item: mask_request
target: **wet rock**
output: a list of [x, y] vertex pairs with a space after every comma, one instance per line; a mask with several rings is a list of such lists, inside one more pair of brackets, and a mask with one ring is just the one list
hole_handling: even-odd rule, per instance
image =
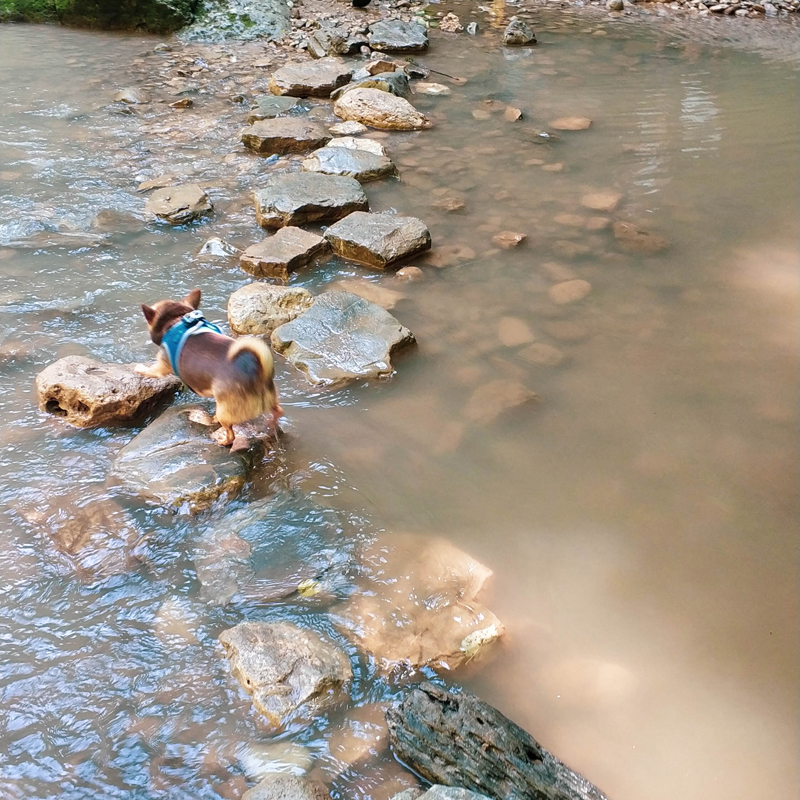
[[173, 184], [177, 177], [177, 176], [171, 173], [169, 173], [146, 180], [138, 184], [137, 189], [138, 192], [146, 192], [154, 189], [167, 187]]
[[504, 249], [512, 249], [518, 246], [527, 238], [526, 234], [510, 231], [503, 231], [493, 236], [492, 241], [495, 245]]
[[518, 108], [512, 106], [508, 106], [504, 112], [504, 118], [506, 121], [513, 122], [518, 121], [523, 119], [523, 112]]
[[385, 719], [385, 714], [388, 704], [384, 703], [370, 703], [351, 710], [333, 732], [329, 740], [328, 748], [335, 767], [334, 771], [338, 773], [350, 766], [359, 762], [376, 759], [388, 747], [388, 730]]
[[398, 270], [395, 276], [397, 280], [404, 282], [418, 282], [424, 280], [424, 274], [422, 270], [415, 266], [407, 266]]
[[463, 31], [464, 29], [458, 16], [451, 12], [445, 15], [440, 21], [439, 26], [440, 30], [447, 33], [457, 33]]
[[575, 116], [557, 118], [549, 123], [549, 127], [561, 131], [579, 131], [587, 129], [591, 126], [592, 120], [588, 118]]
[[268, 228], [277, 228], [289, 225], [299, 225], [312, 222], [333, 222], [355, 211], [365, 211], [368, 207], [368, 202], [361, 186], [355, 179], [341, 176], [332, 176], [315, 173], [291, 173], [274, 175], [267, 179], [266, 186], [254, 193], [256, 216], [260, 226]]
[[373, 213], [355, 212], [329, 227], [324, 234], [334, 251], [342, 257], [380, 269], [385, 269], [393, 263], [429, 249], [431, 245], [430, 233], [425, 223], [416, 218], [397, 216], [389, 212]]
[[190, 421], [190, 415], [204, 408], [196, 404], [179, 406], [169, 409], [137, 435], [131, 442], [121, 449], [112, 466], [111, 474], [128, 492], [167, 506], [187, 506], [192, 511], [202, 511], [223, 495], [232, 496], [242, 488], [253, 462], [254, 452], [233, 452], [216, 444], [210, 437], [208, 426]]
[[309, 53], [316, 58], [324, 58], [325, 56], [350, 55], [359, 53], [362, 46], [367, 44], [367, 36], [359, 35], [353, 35], [347, 26], [333, 22], [322, 20], [318, 22], [319, 28], [311, 32], [307, 39]]
[[314, 761], [314, 756], [308, 748], [292, 742], [276, 741], [251, 741], [237, 748], [238, 763], [248, 778], [259, 781], [277, 774], [301, 777], [307, 774], [310, 770]]
[[336, 623], [361, 649], [374, 657], [385, 668], [389, 670], [402, 663], [413, 666], [438, 665], [454, 668], [468, 657], [469, 637], [479, 632], [485, 633], [484, 645], [501, 635], [503, 627], [499, 620], [475, 598], [492, 571], [443, 539], [407, 534], [383, 534], [373, 542], [362, 545], [358, 555], [361, 591], [333, 610]]
[[183, 225], [203, 217], [212, 213], [213, 207], [205, 191], [198, 184], [188, 184], [181, 186], [167, 187], [155, 190], [148, 198], [145, 207], [145, 211], [172, 225]]
[[259, 282], [254, 282], [239, 289], [230, 296], [227, 310], [230, 329], [238, 334], [269, 335], [276, 328], [292, 320], [309, 309], [314, 301], [312, 296], [305, 288], [294, 286], [280, 286]]
[[349, 120], [344, 122], [334, 124], [329, 127], [329, 132], [335, 136], [340, 137], [351, 137], [360, 135], [367, 132], [368, 128], [363, 124], [353, 120]]
[[608, 0], [606, 4], [606, 8], [610, 11], [614, 11], [619, 12], [624, 10], [624, 4], [623, 0]]
[[517, 347], [534, 341], [533, 333], [528, 325], [524, 320], [513, 317], [503, 317], [498, 326], [498, 338], [505, 347]]
[[620, 193], [608, 191], [585, 194], [581, 199], [581, 205], [589, 209], [606, 213], [614, 212], [622, 198]]
[[[388, 72], [392, 72], [403, 69], [403, 64], [389, 59], [378, 57], [378, 53], [374, 53], [372, 59], [363, 68], [363, 72], [370, 75], [376, 75]], [[354, 78], [361, 74], [361, 69], [354, 74]]]
[[432, 203], [432, 207], [439, 209], [448, 213], [453, 213], [464, 209], [466, 205], [464, 198], [460, 196], [451, 195], [438, 198]]
[[269, 84], [270, 90], [277, 95], [288, 95], [296, 97], [329, 97], [332, 91], [348, 83], [353, 70], [340, 58], [326, 57], [315, 61], [297, 62], [285, 65], [272, 74]]
[[143, 230], [143, 224], [141, 220], [133, 215], [118, 211], [114, 209], [103, 209], [96, 214], [91, 222], [91, 228], [106, 233], [131, 233]]
[[191, 98], [185, 97], [169, 104], [169, 107], [175, 109], [182, 109], [191, 108], [194, 106], [194, 102]]
[[330, 794], [322, 783], [317, 781], [290, 775], [274, 774], [266, 777], [255, 786], [244, 793], [241, 800], [330, 800]]
[[347, 279], [338, 281], [330, 286], [328, 290], [342, 290], [363, 298], [387, 310], [393, 309], [404, 296], [401, 292], [380, 285], [367, 280], [359, 279]]
[[430, 127], [431, 122], [405, 99], [374, 88], [357, 88], [343, 95], [334, 103], [334, 113], [341, 118], [347, 120], [354, 120], [375, 128], [390, 130], [417, 130]]
[[369, 28], [368, 42], [371, 49], [383, 52], [419, 52], [428, 49], [428, 39], [427, 32], [424, 26], [418, 23], [406, 22], [399, 20], [382, 20], [373, 24]]
[[272, 119], [283, 115], [287, 113], [297, 106], [298, 98], [284, 96], [266, 95], [256, 98], [255, 104], [248, 115], [247, 122], [252, 125], [255, 122], [266, 119]]
[[507, 412], [520, 407], [539, 400], [536, 394], [518, 381], [498, 379], [481, 385], [473, 392], [464, 409], [463, 414], [467, 421], [480, 425], [487, 425], [492, 423]]
[[614, 223], [612, 228], [614, 235], [621, 248], [627, 251], [647, 255], [653, 255], [669, 247], [669, 241], [661, 236], [642, 229], [630, 222], [620, 221]]
[[604, 230], [610, 226], [611, 222], [611, 218], [605, 217], [594, 216], [588, 218], [585, 223], [586, 230], [595, 231]]
[[229, 660], [232, 674], [244, 689], [252, 695], [255, 707], [265, 717], [270, 735], [275, 735], [291, 727], [295, 729], [306, 726], [313, 718], [346, 698], [346, 689], [352, 677], [349, 661], [344, 653], [314, 633], [286, 622], [244, 622], [220, 634], [219, 638]]
[[578, 279], [574, 279], [558, 283], [552, 286], [549, 291], [549, 297], [554, 303], [561, 304], [568, 304], [579, 301], [587, 296], [590, 292], [592, 287], [590, 283], [584, 280]]
[[557, 348], [551, 345], [544, 343], [534, 343], [518, 352], [519, 356], [529, 363], [544, 366], [557, 366], [563, 359], [563, 353]]
[[332, 92], [331, 97], [334, 101], [346, 93], [358, 88], [373, 88], [402, 97], [408, 96], [410, 92], [408, 76], [402, 71], [380, 73], [375, 76], [366, 76], [353, 81]]
[[290, 273], [307, 265], [327, 252], [329, 248], [328, 244], [322, 237], [294, 226], [288, 226], [278, 230], [275, 234], [247, 248], [240, 257], [240, 266], [247, 272], [258, 277], [270, 277], [286, 280]]
[[[399, 794], [394, 796], [391, 800], [488, 800], [487, 795], [458, 787], [452, 786], [445, 786], [441, 784], [435, 784], [426, 791], [415, 789], [406, 790]], [[410, 795], [411, 791], [415, 793], [413, 796]]]
[[258, 3], [253, 3], [248, 0], [211, 0], [200, 5], [194, 22], [182, 30], [178, 37], [184, 41], [209, 42], [266, 40], [279, 40], [291, 29], [290, 20], [290, 10], [284, 0], [262, 0]]
[[261, 155], [267, 155], [305, 152], [325, 145], [331, 137], [323, 126], [308, 119], [296, 117], [279, 117], [279, 118], [259, 120], [242, 130], [240, 135], [242, 143], [250, 150]]
[[425, 261], [426, 264], [440, 269], [456, 265], [463, 262], [475, 259], [476, 255], [475, 251], [468, 247], [461, 245], [441, 245], [430, 251], [427, 255]]
[[197, 637], [198, 621], [197, 615], [187, 599], [179, 597], [171, 597], [160, 606], [154, 621], [154, 634], [164, 643], [174, 643], [182, 645], [200, 643]]
[[558, 224], [572, 227], [581, 228], [585, 226], [586, 218], [580, 215], [565, 213], [561, 213], [554, 216], [554, 221]]
[[325, 147], [337, 147], [356, 150], [362, 150], [380, 156], [387, 157], [387, 152], [385, 147], [381, 143], [374, 139], [366, 138], [357, 139], [349, 136], [343, 136], [332, 139]]
[[337, 146], [333, 147], [324, 147], [316, 151], [303, 161], [302, 166], [303, 170], [331, 175], [341, 175], [353, 178], [363, 183], [382, 178], [395, 173], [395, 167], [393, 163], [388, 157], [372, 153], [360, 148], [358, 149]]
[[160, 378], [147, 378], [136, 373], [133, 365], [106, 364], [84, 356], [68, 356], [53, 363], [36, 376], [37, 401], [41, 410], [64, 418], [66, 422], [77, 427], [86, 428], [130, 423], [172, 396], [180, 386], [180, 380], [175, 376]]
[[209, 237], [198, 252], [198, 258], [228, 258], [236, 256], [240, 253], [238, 248], [218, 237]]
[[124, 103], [129, 105], [148, 104], [151, 98], [147, 92], [138, 88], [126, 88], [121, 90], [114, 95], [114, 101]]
[[559, 341], [574, 342], [578, 342], [584, 340], [589, 336], [589, 332], [585, 326], [570, 320], [554, 320], [543, 325], [544, 330], [547, 335]]
[[200, 599], [206, 604], [221, 607], [228, 605], [235, 596], [252, 581], [254, 574], [253, 568], [250, 562], [251, 548], [249, 543], [235, 532], [225, 529], [204, 534], [196, 547], [193, 559], [198, 581], [201, 585]]
[[508, 25], [503, 35], [503, 44], [509, 46], [521, 46], [533, 44], [537, 42], [534, 32], [526, 23], [514, 15], [510, 20]]
[[591, 254], [591, 249], [586, 245], [581, 243], [568, 240], [555, 240], [552, 245], [552, 249], [557, 256], [565, 258], [576, 258], [582, 256], [586, 256]]
[[414, 93], [437, 96], [445, 96], [451, 94], [451, 89], [448, 87], [442, 84], [430, 82], [417, 82], [414, 87]]
[[562, 162], [556, 162], [542, 165], [541, 168], [542, 170], [550, 172], [558, 172], [562, 171], [564, 166]]
[[473, 21], [468, 24], [466, 28], [467, 33], [473, 36], [477, 35], [479, 28], [478, 23]]
[[321, 294], [310, 310], [293, 321], [276, 329], [271, 338], [273, 348], [304, 373], [312, 383], [319, 385], [330, 384], [354, 378], [383, 377], [393, 373], [390, 358], [394, 352], [414, 341], [413, 334], [380, 306], [347, 292], [335, 291]]

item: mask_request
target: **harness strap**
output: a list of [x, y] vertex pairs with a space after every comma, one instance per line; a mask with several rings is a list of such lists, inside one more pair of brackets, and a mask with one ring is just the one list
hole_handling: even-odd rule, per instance
[[190, 336], [206, 333], [222, 333], [219, 327], [207, 321], [200, 310], [195, 310], [183, 316], [180, 321], [169, 328], [163, 335], [161, 344], [175, 374], [179, 375], [178, 366], [182, 350]]

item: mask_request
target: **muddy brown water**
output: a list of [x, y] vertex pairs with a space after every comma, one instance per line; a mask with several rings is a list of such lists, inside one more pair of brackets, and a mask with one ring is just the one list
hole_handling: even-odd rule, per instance
[[[479, 37], [436, 38], [424, 64], [468, 80], [445, 97], [415, 98], [437, 124], [429, 131], [384, 137], [402, 177], [366, 187], [373, 208], [416, 214], [429, 224], [443, 269], [424, 265], [426, 280], [400, 287], [406, 296], [394, 313], [418, 335], [419, 348], [397, 359], [397, 376], [385, 384], [314, 391], [287, 368], [279, 370], [288, 435], [280, 457], [264, 467], [244, 496], [197, 519], [127, 503], [122, 532], [69, 558], [55, 550], [48, 531], [75, 531], [112, 493], [104, 484], [110, 461], [134, 430], [74, 431], [36, 411], [32, 378], [57, 356], [80, 352], [115, 361], [143, 360], [151, 355], [137, 305], [201, 285], [209, 318], [222, 321], [228, 294], [249, 280], [234, 263], [193, 257], [211, 234], [244, 246], [260, 239], [248, 193], [274, 165], [242, 152], [236, 140], [245, 111], [227, 99], [238, 91], [256, 95], [264, 83], [212, 62], [213, 92], [194, 96], [199, 110], [167, 114], [164, 85], [151, 81], [157, 101], [129, 117], [107, 108], [111, 95], [138, 74], [165, 72], [175, 54], [152, 54], [154, 39], [22, 26], [0, 27], [0, 340], [2, 520], [0, 524], [0, 797], [236, 797], [264, 764], [297, 757], [265, 740], [247, 699], [231, 682], [215, 636], [241, 619], [299, 618], [336, 636], [319, 610], [242, 599], [222, 609], [201, 605], [192, 551], [207, 525], [283, 485], [340, 510], [352, 532], [386, 529], [445, 536], [495, 570], [485, 601], [508, 627], [503, 643], [448, 678], [480, 693], [617, 800], [791, 797], [797, 791], [797, 240], [798, 114], [796, 66], [773, 53], [699, 40], [675, 27], [553, 13], [535, 17], [541, 47], [502, 52], [489, 25]], [[208, 185], [218, 213], [203, 225], [171, 230], [142, 221], [137, 182], [170, 169]], [[464, 418], [473, 391], [497, 379], [520, 381], [542, 401], [485, 424]], [[625, 252], [608, 229], [587, 230], [588, 217], [631, 220], [671, 241], [657, 256]], [[195, 608], [194, 643], [175, 647], [154, 636], [157, 610], [177, 598]], [[383, 798], [403, 782], [387, 762], [336, 783], [335, 795]], [[351, 650], [357, 674], [353, 704], [390, 699], [403, 682], [381, 677]], [[383, 278], [335, 260], [292, 279], [314, 289], [343, 276]], [[534, 134], [558, 116], [591, 117], [592, 128], [542, 144]], [[548, 293], [557, 278], [574, 275], [593, 287], [584, 301], [558, 306]], [[324, 719], [289, 741], [320, 757], [337, 725]], [[101, 242], [84, 238], [95, 215], [106, 208], [133, 216]], [[608, 215], [584, 209], [580, 198], [597, 190], [621, 193], [620, 207]], [[564, 359], [554, 367], [535, 363], [531, 341], [558, 348]], [[504, 229], [528, 235], [516, 250], [497, 249], [491, 238]], [[526, 119], [511, 124], [502, 117], [507, 103], [522, 109]], [[448, 213], [437, 201], [463, 200], [464, 208]]]

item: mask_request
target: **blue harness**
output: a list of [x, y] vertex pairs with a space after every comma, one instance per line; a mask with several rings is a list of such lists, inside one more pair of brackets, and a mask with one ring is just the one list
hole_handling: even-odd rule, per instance
[[182, 317], [180, 321], [170, 327], [163, 335], [161, 344], [175, 374], [179, 376], [178, 366], [182, 350], [190, 336], [206, 333], [222, 333], [219, 327], [207, 321], [200, 310], [193, 310]]

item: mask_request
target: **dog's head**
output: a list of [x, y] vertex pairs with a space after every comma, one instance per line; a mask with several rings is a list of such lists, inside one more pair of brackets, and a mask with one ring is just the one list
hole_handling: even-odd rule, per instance
[[199, 308], [201, 297], [201, 289], [193, 289], [182, 301], [162, 300], [151, 306], [142, 303], [141, 308], [148, 325], [151, 339], [156, 345], [160, 345], [165, 331], [178, 321], [186, 314]]

